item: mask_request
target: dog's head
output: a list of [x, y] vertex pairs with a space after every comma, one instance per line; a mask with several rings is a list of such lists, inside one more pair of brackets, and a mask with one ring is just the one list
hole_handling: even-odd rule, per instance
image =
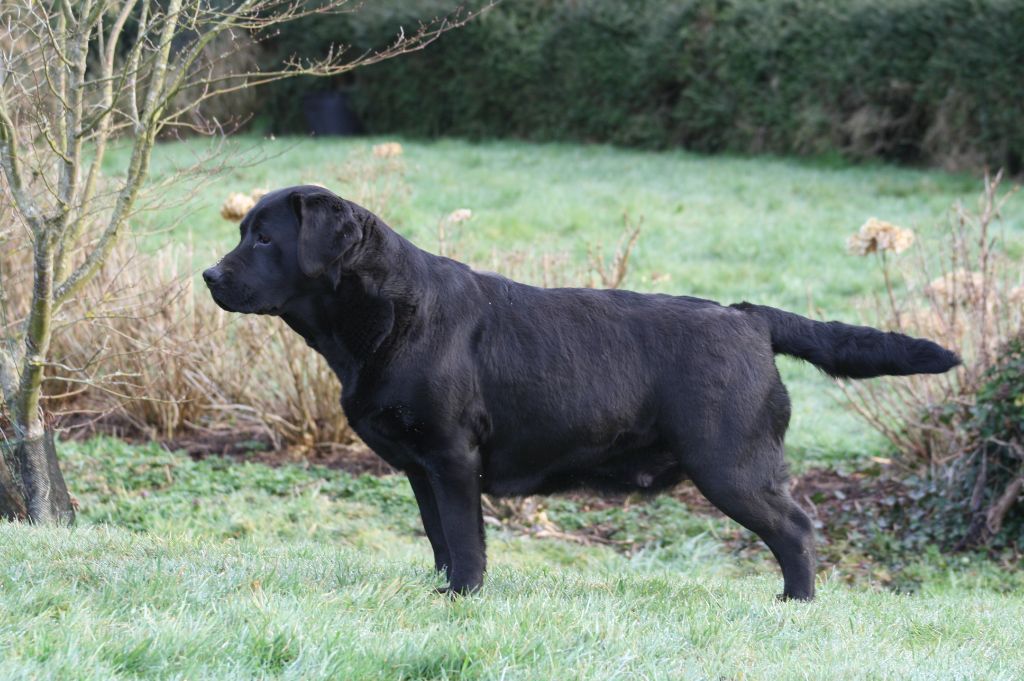
[[321, 187], [305, 185], [283, 189], [267, 194], [247, 213], [240, 225], [240, 243], [214, 266], [204, 271], [203, 276], [216, 303], [225, 310], [236, 312], [279, 315], [285, 311], [290, 302], [304, 295], [332, 290], [337, 287], [344, 271], [354, 265], [367, 225], [367, 211]]

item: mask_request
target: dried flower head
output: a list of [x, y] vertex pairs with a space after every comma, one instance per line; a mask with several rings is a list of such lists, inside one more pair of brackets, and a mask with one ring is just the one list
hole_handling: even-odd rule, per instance
[[472, 217], [472, 210], [465, 208], [461, 208], [453, 211], [447, 216], [446, 221], [451, 224], [454, 224], [470, 220]]
[[254, 188], [250, 193], [250, 197], [254, 202], [258, 202], [262, 198], [269, 193], [269, 190], [265, 188]]
[[388, 158], [400, 156], [403, 154], [403, 148], [401, 144], [396, 142], [389, 142], [373, 146], [372, 151], [373, 155], [380, 158]]
[[226, 220], [237, 222], [242, 220], [248, 211], [252, 209], [256, 202], [252, 196], [236, 192], [232, 192], [227, 198], [222, 205], [220, 211], [220, 216]]
[[852, 254], [864, 256], [876, 252], [891, 251], [898, 254], [903, 252], [913, 244], [915, 236], [912, 231], [872, 217], [865, 222], [858, 232], [848, 238], [847, 243], [847, 250]]

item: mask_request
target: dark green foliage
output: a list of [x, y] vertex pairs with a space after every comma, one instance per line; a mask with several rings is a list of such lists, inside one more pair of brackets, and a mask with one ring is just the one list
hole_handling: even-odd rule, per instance
[[902, 493], [887, 518], [904, 549], [919, 550], [932, 541], [953, 550], [984, 548], [998, 552], [1019, 552], [1024, 546], [1024, 490], [1016, 481], [1024, 479], [1024, 335], [1006, 344], [999, 361], [987, 372], [987, 379], [977, 394], [971, 418], [965, 425], [965, 452], [951, 463], [937, 465], [926, 475], [908, 477], [902, 480]]
[[1024, 336], [1011, 340], [999, 362], [989, 373], [990, 379], [979, 393], [975, 409], [975, 424], [989, 454], [1021, 464], [1021, 448], [1024, 443]]
[[[987, 162], [1019, 170], [1024, 149], [1020, 87], [1024, 80], [1024, 3], [1008, 0], [731, 0], [509, 0], [424, 50], [354, 72], [354, 94], [368, 130], [419, 136], [518, 137], [542, 140], [600, 141], [648, 147], [682, 146], [699, 151], [766, 152], [817, 154], [838, 151], [848, 156], [965, 165]], [[321, 54], [331, 42], [348, 42], [362, 49], [383, 45], [399, 26], [415, 27], [417, 17], [430, 18], [459, 4], [455, 1], [390, 1], [336, 19], [289, 27], [274, 43], [275, 54]], [[295, 98], [300, 89], [323, 85], [296, 81], [273, 91], [270, 111], [281, 129], [302, 129]]]
[[988, 380], [978, 393], [971, 427], [976, 446], [974, 454], [965, 464], [957, 477], [962, 479], [958, 487], [954, 477], [953, 492], [966, 501], [971, 518], [971, 524], [962, 544], [1011, 544], [1024, 548], [1024, 493], [1020, 480], [1024, 478], [1024, 336], [1019, 336], [1008, 343], [1000, 360], [988, 373]]

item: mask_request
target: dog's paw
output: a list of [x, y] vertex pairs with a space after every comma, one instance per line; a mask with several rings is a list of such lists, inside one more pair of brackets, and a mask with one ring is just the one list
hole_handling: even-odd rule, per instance
[[791, 595], [784, 593], [776, 594], [775, 599], [781, 602], [802, 602], [806, 603], [814, 600], [814, 595]]
[[480, 590], [481, 585], [477, 584], [478, 585], [467, 585], [459, 587], [454, 587], [450, 585], [445, 587], [441, 587], [434, 590], [437, 594], [447, 596], [448, 598], [453, 600], [463, 596], [468, 596]]

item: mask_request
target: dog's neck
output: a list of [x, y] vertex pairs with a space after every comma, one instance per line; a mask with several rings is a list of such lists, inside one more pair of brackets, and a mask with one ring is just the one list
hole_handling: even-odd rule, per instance
[[305, 339], [308, 345], [322, 354], [346, 387], [353, 387], [361, 372], [369, 366], [387, 361], [398, 340], [424, 322], [418, 314], [423, 298], [433, 296], [428, 278], [422, 275], [429, 270], [427, 260], [437, 257], [423, 251], [399, 235], [368, 211], [360, 255], [355, 266], [343, 272], [338, 286], [332, 291], [328, 286], [318, 289], [292, 302], [282, 316], [285, 322]]

